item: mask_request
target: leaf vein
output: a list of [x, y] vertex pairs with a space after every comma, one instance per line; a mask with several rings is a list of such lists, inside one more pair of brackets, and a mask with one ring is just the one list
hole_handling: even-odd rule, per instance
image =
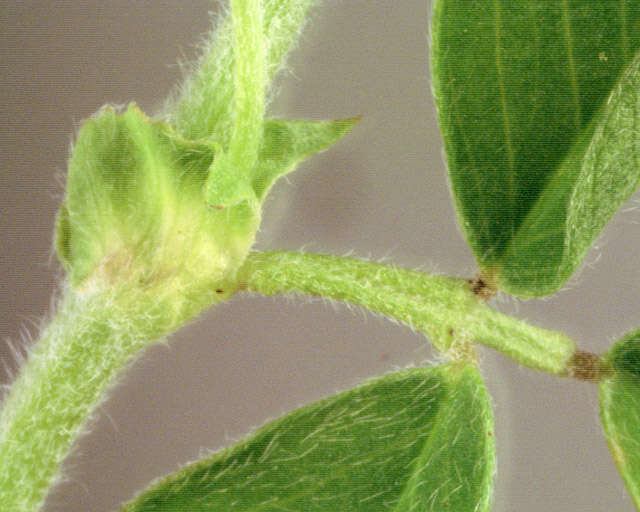
[[501, 46], [500, 40], [501, 38], [501, 8], [499, 0], [494, 0], [495, 24], [495, 57], [501, 105], [503, 127], [509, 167], [508, 172], [508, 194], [509, 210], [513, 211], [514, 207], [513, 202], [516, 196], [515, 189], [515, 158], [511, 136], [511, 127], [510, 125], [502, 61]]
[[620, 10], [621, 32], [621, 44], [623, 56], [624, 60], [627, 61], [629, 54], [629, 44], [627, 30], [627, 12], [626, 7], [625, 0], [620, 0]]
[[562, 13], [564, 29], [565, 40], [567, 47], [567, 56], [569, 68], [574, 109], [574, 120], [576, 132], [580, 129], [581, 123], [581, 115], [580, 92], [578, 83], [576, 65], [573, 50], [573, 40], [570, 22], [570, 16], [568, 4], [568, 0], [563, 0], [562, 9]]

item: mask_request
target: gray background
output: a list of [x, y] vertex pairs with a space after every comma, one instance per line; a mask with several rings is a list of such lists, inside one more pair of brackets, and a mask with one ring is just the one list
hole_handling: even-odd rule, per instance
[[[289, 61], [293, 72], [280, 81], [280, 94], [271, 109], [275, 117], [318, 119], [364, 115], [355, 131], [329, 151], [308, 161], [286, 181], [279, 183], [265, 208], [265, 221], [256, 246], [260, 249], [300, 249], [362, 256], [459, 276], [473, 275], [475, 264], [455, 222], [430, 89], [427, 58], [427, 2], [423, 0], [385, 1], [327, 0], [316, 11], [300, 45]], [[315, 301], [239, 296], [203, 316], [163, 344], [146, 351], [98, 411], [90, 433], [81, 439], [64, 468], [68, 480], [48, 497], [46, 512], [111, 511], [156, 476], [174, 471], [180, 465], [242, 436], [252, 427], [304, 403], [392, 369], [435, 359], [426, 340], [405, 328], [357, 310]], [[39, 319], [50, 310], [50, 298], [61, 275], [50, 247], [53, 221], [59, 202], [71, 135], [81, 121], [107, 102], [122, 104], [134, 99], [148, 112], [153, 112], [181, 76], [176, 61], [194, 56], [193, 44], [208, 29], [211, 1], [169, 2], [148, 1], [68, 2], [40, 0], [0, 5], [0, 166], [0, 359], [0, 382], [7, 383], [17, 365], [7, 342], [19, 347], [36, 334]], [[500, 459], [494, 511], [630, 511], [634, 509], [609, 454], [599, 426], [596, 387], [526, 370], [488, 350], [482, 350], [483, 370], [494, 398]], [[500, 297], [493, 305], [536, 324], [565, 331], [591, 351], [604, 351], [617, 336], [638, 325], [638, 213], [631, 201], [606, 229], [582, 272], [563, 292], [547, 300], [522, 302]]]

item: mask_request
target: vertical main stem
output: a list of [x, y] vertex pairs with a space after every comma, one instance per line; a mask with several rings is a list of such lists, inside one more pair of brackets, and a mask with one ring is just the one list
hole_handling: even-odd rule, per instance
[[252, 178], [262, 141], [267, 80], [265, 61], [265, 49], [266, 43], [263, 31], [263, 11], [262, 0], [231, 0], [231, 11], [233, 23], [234, 81], [234, 91], [231, 134], [228, 148], [219, 147], [223, 151], [216, 155], [207, 179], [206, 192], [207, 201], [216, 208], [225, 208], [247, 200], [254, 208], [258, 208], [257, 201], [252, 185]]
[[68, 290], [60, 301], [58, 309], [50, 324], [45, 328], [5, 401], [0, 412], [0, 509], [8, 511], [31, 512], [37, 510], [44, 499], [48, 488], [54, 483], [62, 460], [82, 430], [82, 426], [97, 406], [115, 376], [148, 341], [150, 335], [156, 331], [154, 313], [137, 317], [117, 306], [112, 294], [97, 294], [90, 297], [83, 297]]
[[256, 162], [262, 138], [267, 80], [265, 57], [265, 49], [266, 43], [263, 31], [263, 11], [262, 0], [231, 0], [234, 32], [235, 65], [234, 74], [234, 121], [229, 150], [231, 162], [235, 171], [244, 175], [252, 169]]

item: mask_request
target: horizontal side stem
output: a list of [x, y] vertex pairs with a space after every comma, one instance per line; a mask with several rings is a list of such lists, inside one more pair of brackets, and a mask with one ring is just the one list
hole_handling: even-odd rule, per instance
[[576, 350], [574, 342], [564, 334], [531, 326], [519, 320], [495, 311], [474, 295], [466, 280], [439, 276], [359, 259], [297, 252], [255, 252], [250, 254], [240, 272], [240, 279], [247, 290], [267, 295], [294, 293], [302, 293], [336, 299], [361, 306], [394, 319], [424, 333], [439, 351], [446, 352], [454, 347], [454, 341], [463, 341], [483, 344], [499, 351], [523, 365], [557, 375], [568, 375], [568, 366]]

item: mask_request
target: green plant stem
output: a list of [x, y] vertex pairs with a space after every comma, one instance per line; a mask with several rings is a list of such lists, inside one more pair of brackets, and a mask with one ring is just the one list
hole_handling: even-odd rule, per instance
[[[236, 58], [235, 45], [236, 38], [235, 13], [226, 15], [222, 21], [217, 23], [204, 46], [202, 55], [176, 96], [170, 99], [165, 108], [168, 120], [183, 137], [191, 140], [210, 138], [225, 146], [229, 143], [233, 118], [232, 113], [236, 107], [234, 100], [236, 83], [235, 62]], [[310, 10], [318, 0], [263, 0], [262, 32], [264, 36], [264, 72], [269, 83], [284, 65], [284, 57], [296, 42], [308, 16]]]
[[235, 107], [232, 135], [229, 150], [231, 162], [236, 173], [246, 174], [255, 165], [262, 138], [267, 78], [265, 66], [265, 44], [263, 32], [263, 17], [262, 0], [231, 0], [232, 6], [236, 60], [234, 73]]
[[[134, 289], [120, 289], [102, 293], [65, 291], [55, 315], [40, 337], [0, 411], [0, 501], [4, 510], [35, 511], [55, 479], [61, 463], [88, 418], [100, 402], [110, 384], [135, 354], [155, 340], [177, 328], [179, 322], [166, 312], [171, 311], [171, 298], [148, 297]], [[482, 343], [498, 350], [524, 365], [558, 375], [566, 375], [575, 352], [574, 342], [562, 334], [534, 327], [492, 310], [473, 294], [467, 280], [442, 277], [362, 260], [324, 255], [286, 252], [250, 253], [238, 276], [240, 288], [268, 295], [279, 293], [305, 293], [346, 301], [386, 315], [425, 333], [439, 350], [455, 356], [456, 351], [470, 342]]]
[[18, 378], [13, 384], [0, 413], [0, 509], [4, 511], [29, 512], [36, 511], [44, 498], [47, 490], [55, 481], [62, 460], [81, 431], [83, 425], [99, 403], [108, 386], [138, 351], [160, 335], [166, 327], [162, 312], [157, 310], [146, 301], [137, 301], [132, 293], [118, 296], [113, 293], [97, 293], [87, 297], [67, 289], [59, 303], [57, 311], [50, 323], [42, 332]]
[[263, 9], [262, 0], [231, 0], [231, 9], [233, 24], [233, 48], [235, 60], [233, 68], [233, 110], [229, 112], [232, 123], [228, 149], [224, 147], [220, 141], [214, 141], [219, 150], [208, 176], [206, 196], [209, 203], [219, 209], [231, 206], [246, 201], [255, 208], [256, 197], [251, 182], [251, 173], [257, 162], [259, 149], [262, 141], [264, 118], [265, 96], [267, 81], [265, 55], [265, 40], [263, 32]]
[[535, 327], [491, 309], [473, 294], [467, 280], [444, 277], [358, 259], [296, 252], [255, 252], [250, 254], [240, 272], [241, 285], [250, 291], [268, 295], [284, 293], [302, 293], [337, 299], [361, 306], [399, 321], [424, 333], [439, 351], [454, 355], [461, 343], [470, 342], [483, 344], [499, 351], [525, 366], [566, 377], [576, 349], [573, 340], [560, 333]]

